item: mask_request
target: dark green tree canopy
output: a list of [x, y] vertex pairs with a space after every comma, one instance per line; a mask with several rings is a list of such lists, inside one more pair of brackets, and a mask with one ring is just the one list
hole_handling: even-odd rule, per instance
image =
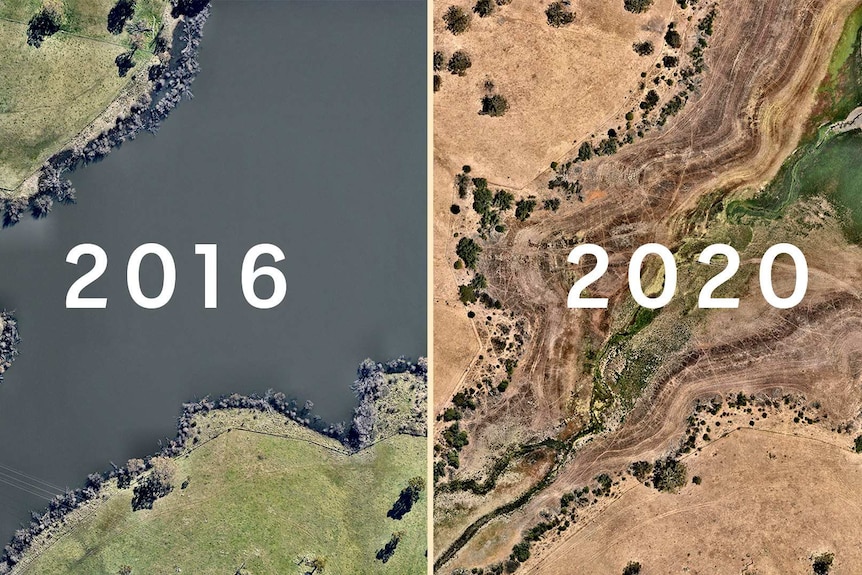
[[471, 14], [458, 6], [452, 5], [447, 10], [443, 17], [443, 19], [446, 24], [447, 29], [454, 35], [458, 35], [466, 32], [469, 28], [471, 20]]

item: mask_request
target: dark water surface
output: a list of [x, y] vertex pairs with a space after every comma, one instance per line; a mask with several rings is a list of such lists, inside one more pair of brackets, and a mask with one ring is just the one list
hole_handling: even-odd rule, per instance
[[[0, 231], [0, 305], [16, 312], [22, 337], [21, 354], [0, 387], [0, 539], [5, 539], [59, 488], [80, 486], [87, 474], [157, 450], [159, 438], [172, 437], [181, 402], [207, 395], [275, 389], [315, 404], [315, 412], [332, 422], [349, 418], [354, 402], [348, 387], [365, 356], [384, 361], [403, 354], [416, 358], [426, 351], [426, 235], [425, 4], [416, 1], [350, 2], [216, 1], [200, 47], [202, 72], [193, 86], [196, 99], [181, 103], [154, 138], [146, 134], [71, 177], [80, 197], [77, 206], [56, 208], [48, 219]], [[172, 252], [177, 268], [177, 289], [170, 303], [160, 310], [143, 310], [131, 301], [126, 288], [126, 264], [132, 249], [146, 242], [160, 242]], [[240, 287], [240, 267], [246, 249], [265, 241], [280, 246], [287, 258], [279, 264], [288, 281], [286, 303], [272, 310], [256, 310], [246, 303]], [[107, 272], [82, 294], [108, 298], [107, 310], [65, 310], [66, 290], [92, 265], [87, 257], [77, 267], [64, 262], [70, 247], [86, 242], [101, 245], [110, 257]], [[194, 255], [195, 243], [218, 243], [219, 309], [203, 309], [203, 257]], [[160, 266], [149, 256], [142, 267], [144, 292], [154, 296], [161, 284]], [[260, 280], [259, 295], [266, 296], [272, 288]]]

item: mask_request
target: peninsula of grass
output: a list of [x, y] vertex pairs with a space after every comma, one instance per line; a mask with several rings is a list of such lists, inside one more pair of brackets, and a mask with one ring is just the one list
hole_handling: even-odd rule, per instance
[[398, 360], [385, 365], [364, 361], [353, 389], [360, 399], [350, 431], [338, 425], [313, 429], [310, 404], [302, 408], [279, 392], [260, 397], [232, 396], [186, 404], [178, 426], [178, 437], [156, 456], [133, 460], [105, 475], [90, 475], [84, 488], [56, 497], [46, 511], [34, 514], [29, 529], [19, 531], [0, 559], [0, 574], [57, 575], [86, 574], [124, 575], [169, 573], [220, 574], [318, 574], [335, 573], [419, 575], [426, 572], [427, 515], [425, 406], [427, 399], [426, 363], [412, 364]]
[[[207, 434], [220, 430], [217, 436], [175, 459], [174, 487], [168, 495], [154, 502], [153, 509], [132, 510], [133, 487], [119, 489], [114, 479], [103, 489], [100, 499], [77, 510], [66, 523], [32, 548], [32, 560], [26, 560], [12, 573], [61, 575], [82, 573], [114, 575], [126, 564], [133, 574], [179, 573], [212, 574], [289, 574], [310, 572], [309, 562], [322, 559], [326, 566], [320, 573], [371, 573], [416, 574], [425, 573], [426, 524], [425, 493], [402, 520], [387, 519], [387, 513], [413, 476], [425, 476], [425, 438], [397, 434], [353, 455], [335, 440], [316, 433], [277, 414], [233, 410], [201, 416], [194, 421]], [[396, 531], [402, 534], [395, 553], [385, 565], [375, 557]]]

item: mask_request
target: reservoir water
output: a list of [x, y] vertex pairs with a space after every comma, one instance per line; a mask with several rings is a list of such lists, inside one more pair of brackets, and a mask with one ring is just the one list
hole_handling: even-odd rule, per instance
[[[0, 539], [8, 539], [51, 494], [81, 485], [88, 474], [156, 451], [160, 438], [172, 437], [182, 402], [211, 394], [264, 392], [270, 387], [315, 404], [314, 412], [330, 422], [349, 419], [355, 401], [349, 388], [361, 359], [389, 360], [403, 354], [415, 358], [426, 353], [426, 77], [421, 64], [426, 58], [425, 3], [413, 1], [216, 1], [205, 30], [193, 100], [183, 102], [164, 123], [158, 136], [141, 135], [101, 161], [72, 174], [79, 204], [57, 207], [46, 220], [25, 222], [0, 232], [0, 306], [15, 311], [22, 338], [20, 355], [0, 387]], [[162, 309], [146, 310], [132, 302], [126, 286], [126, 264], [133, 249], [151, 241], [168, 247], [176, 263], [177, 281], [173, 299]], [[239, 273], [247, 249], [258, 243], [275, 243], [287, 257], [279, 265], [289, 285], [284, 303], [271, 310], [254, 309], [244, 300]], [[78, 266], [65, 263], [67, 252], [79, 243], [96, 243], [108, 253], [108, 270], [81, 295], [108, 298], [107, 310], [65, 309], [66, 291], [93, 264], [85, 257]], [[218, 309], [204, 309], [204, 258], [193, 251], [196, 243], [218, 244]], [[157, 258], [148, 256], [141, 267], [142, 291], [155, 296], [163, 280]], [[261, 279], [258, 294], [266, 296], [272, 288]]]

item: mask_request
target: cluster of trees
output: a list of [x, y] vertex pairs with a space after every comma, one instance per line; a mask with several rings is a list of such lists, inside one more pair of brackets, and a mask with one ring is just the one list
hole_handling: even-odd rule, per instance
[[358, 450], [369, 446], [381, 438], [377, 436], [378, 421], [381, 414], [377, 404], [387, 393], [391, 384], [385, 374], [408, 373], [417, 376], [419, 383], [414, 392], [413, 417], [408, 421], [399, 421], [398, 432], [420, 436], [427, 435], [427, 420], [425, 416], [425, 404], [427, 396], [427, 360], [421, 357], [416, 363], [412, 363], [404, 356], [384, 364], [375, 362], [369, 359], [363, 360], [357, 372], [357, 378], [351, 387], [360, 404], [355, 408], [352, 424], [346, 436], [340, 438], [345, 445]]
[[3, 374], [11, 365], [14, 360], [18, 355], [18, 345], [21, 343], [16, 320], [11, 314], [4, 310], [0, 314], [0, 346], [0, 382], [3, 382]]
[[176, 471], [176, 464], [172, 459], [162, 456], [153, 458], [151, 463], [152, 469], [149, 474], [145, 477], [134, 487], [131, 505], [134, 512], [143, 509], [152, 509], [156, 500], [169, 494], [173, 489], [173, 481]]
[[569, 8], [569, 0], [563, 0], [561, 1], [556, 1], [549, 5], [545, 12], [548, 24], [553, 27], [562, 27], [572, 23], [575, 19], [575, 14]]
[[653, 467], [653, 486], [660, 491], [671, 492], [675, 492], [686, 484], [687, 480], [687, 469], [685, 464], [672, 457], [668, 457], [664, 459], [656, 461]]
[[52, 2], [45, 1], [36, 13], [30, 19], [27, 30], [28, 44], [38, 49], [44, 40], [60, 31], [63, 19], [62, 6], [59, 2], [51, 1]]
[[421, 493], [425, 488], [425, 481], [423, 477], [419, 476], [415, 476], [408, 481], [408, 485], [401, 491], [399, 496], [393, 506], [387, 513], [387, 517], [397, 520], [401, 520], [404, 516], [412, 510], [414, 504], [419, 500]]
[[152, 96], [147, 94], [131, 107], [129, 114], [116, 120], [114, 127], [100, 134], [84, 146], [61, 152], [49, 159], [41, 170], [38, 193], [28, 199], [10, 199], [0, 202], [4, 228], [16, 224], [28, 210], [34, 218], [46, 217], [55, 203], [74, 203], [75, 192], [70, 183], [62, 178], [62, 174], [82, 164], [88, 164], [102, 159], [113, 149], [128, 140], [133, 140], [141, 131], [157, 132], [161, 123], [184, 97], [192, 98], [190, 87], [199, 70], [197, 58], [204, 25], [210, 13], [208, 3], [193, 16], [184, 18], [181, 37], [185, 44], [176, 61], [169, 70], [163, 65], [154, 65], [150, 72], [150, 79], [154, 82], [153, 91], [156, 97], [155, 104]]

